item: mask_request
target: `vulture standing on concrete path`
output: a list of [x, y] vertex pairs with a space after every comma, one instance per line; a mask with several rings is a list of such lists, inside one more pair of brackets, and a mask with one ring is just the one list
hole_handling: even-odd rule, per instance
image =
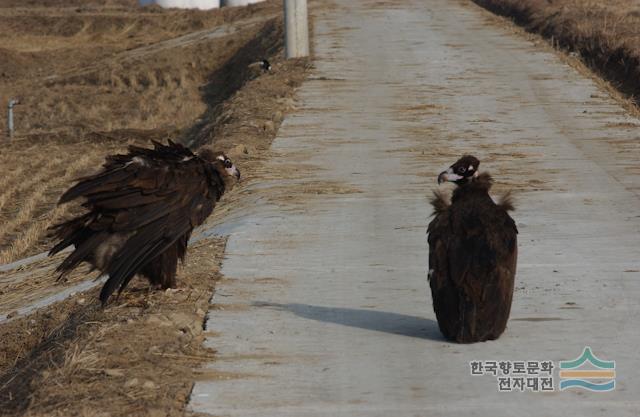
[[496, 339], [505, 331], [511, 307], [517, 258], [517, 230], [514, 220], [507, 214], [513, 207], [508, 194], [497, 205], [488, 194], [493, 180], [488, 173], [478, 174], [479, 160], [472, 156], [464, 156], [438, 177], [439, 184], [445, 181], [454, 182], [457, 186], [450, 203], [437, 191], [432, 202], [435, 217], [428, 226], [429, 260], [429, 279], [435, 311], [440, 330], [446, 338], [461, 343], [468, 343]]
[[101, 172], [82, 179], [61, 196], [59, 205], [81, 197], [85, 200], [83, 205], [89, 212], [52, 227], [54, 237], [59, 241], [48, 254], [54, 255], [72, 244], [76, 249], [56, 268], [62, 277], [84, 261], [109, 276], [99, 295], [103, 305], [117, 288], [119, 294], [136, 274], [146, 276], [154, 287], [174, 288], [178, 258], [183, 261], [192, 229], [205, 221], [224, 192], [239, 179], [240, 173], [223, 153], [205, 149], [196, 154], [184, 146], [169, 141], [167, 146], [154, 141], [154, 149], [130, 146], [127, 154], [108, 156]]

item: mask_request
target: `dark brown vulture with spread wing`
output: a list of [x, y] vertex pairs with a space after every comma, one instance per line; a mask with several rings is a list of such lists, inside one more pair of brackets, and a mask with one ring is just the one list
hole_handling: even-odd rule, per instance
[[99, 295], [103, 305], [117, 288], [119, 294], [136, 274], [144, 275], [155, 287], [174, 288], [178, 258], [183, 261], [192, 230], [205, 221], [224, 192], [240, 177], [240, 173], [224, 154], [205, 149], [196, 155], [186, 147], [169, 141], [168, 146], [155, 142], [153, 149], [130, 146], [128, 154], [108, 156], [101, 172], [82, 179], [62, 195], [59, 204], [83, 197], [85, 201], [83, 205], [87, 210], [85, 214], [53, 227], [53, 235], [59, 241], [50, 251], [51, 256], [72, 244], [76, 249], [56, 268], [62, 277], [83, 262], [87, 262], [109, 276]]
[[489, 174], [478, 174], [479, 161], [474, 156], [464, 156], [438, 177], [438, 183], [449, 181], [457, 184], [450, 203], [440, 194], [436, 192], [432, 204], [436, 215], [428, 227], [429, 259], [429, 279], [436, 316], [441, 331], [446, 338], [461, 343], [468, 343], [496, 339], [502, 334], [506, 327], [511, 307], [517, 258], [517, 229], [514, 221], [507, 212], [514, 209], [507, 194], [497, 205], [488, 194], [493, 181]]

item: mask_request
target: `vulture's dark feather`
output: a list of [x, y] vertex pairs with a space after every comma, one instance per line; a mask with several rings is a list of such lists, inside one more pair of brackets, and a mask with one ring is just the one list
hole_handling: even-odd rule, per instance
[[64, 193], [59, 200], [59, 204], [68, 202], [85, 195], [92, 193], [96, 193], [102, 190], [107, 190], [111, 187], [113, 187], [120, 183], [126, 182], [127, 179], [133, 174], [122, 169], [114, 170], [108, 172], [109, 175], [99, 175], [95, 177], [87, 177], [78, 179], [79, 182]]
[[78, 230], [78, 234], [72, 237], [77, 239], [70, 243], [81, 242], [83, 243], [77, 246], [75, 250], [56, 268], [56, 272], [60, 273], [59, 279], [78, 266], [81, 262], [91, 260], [95, 251], [107, 236], [105, 232], [93, 233], [89, 230], [85, 228]]
[[56, 269], [63, 276], [84, 261], [110, 276], [99, 295], [104, 304], [115, 290], [122, 291], [136, 274], [144, 275], [155, 285], [165, 288], [174, 287], [177, 261], [184, 258], [189, 237], [193, 229], [205, 221], [224, 192], [239, 176], [239, 172], [224, 154], [206, 149], [196, 155], [184, 146], [169, 141], [168, 146], [153, 141], [153, 149], [130, 146], [127, 154], [108, 156], [102, 170], [94, 175], [83, 178], [60, 197], [61, 204], [82, 197], [87, 213], [53, 227], [51, 232], [58, 241], [50, 252], [51, 256], [72, 245], [76, 248]]
[[450, 203], [442, 192], [436, 190], [433, 194], [435, 194], [431, 201], [434, 211], [433, 215], [438, 215], [443, 213], [450, 207]]
[[513, 195], [511, 191], [508, 191], [500, 197], [497, 203], [497, 206], [501, 208], [503, 210], [508, 212], [509, 211], [514, 211], [515, 207], [513, 199]]
[[478, 161], [472, 157], [464, 157], [448, 170], [440, 174], [439, 180], [454, 181], [458, 186], [452, 196], [450, 206], [439, 193], [433, 201], [435, 216], [428, 226], [429, 258], [429, 279], [433, 300], [433, 305], [441, 332], [446, 338], [462, 343], [468, 343], [498, 338], [505, 330], [511, 307], [517, 258], [517, 227], [506, 211], [513, 208], [509, 194], [497, 205], [488, 194], [493, 181], [488, 174], [477, 175]]

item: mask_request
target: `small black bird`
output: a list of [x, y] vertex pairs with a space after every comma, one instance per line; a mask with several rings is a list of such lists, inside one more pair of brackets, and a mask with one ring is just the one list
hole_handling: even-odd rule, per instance
[[263, 59], [260, 64], [261, 69], [265, 72], [271, 72], [272, 68], [271, 64], [270, 63], [267, 59]]
[[479, 160], [472, 156], [464, 156], [438, 176], [438, 184], [447, 181], [453, 182], [458, 186], [454, 192], [450, 203], [437, 191], [432, 201], [435, 217], [428, 226], [429, 260], [429, 279], [434, 309], [441, 332], [448, 339], [461, 343], [469, 343], [497, 339], [505, 330], [511, 308], [517, 259], [517, 230], [515, 222], [507, 213], [514, 208], [508, 193], [497, 205], [488, 194], [493, 182], [490, 174], [478, 174]]
[[270, 62], [266, 59], [262, 59], [262, 60], [254, 62], [248, 65], [248, 68], [250, 68], [252, 72], [252, 76], [255, 77], [259, 76], [261, 74], [270, 73], [272, 69], [272, 66]]

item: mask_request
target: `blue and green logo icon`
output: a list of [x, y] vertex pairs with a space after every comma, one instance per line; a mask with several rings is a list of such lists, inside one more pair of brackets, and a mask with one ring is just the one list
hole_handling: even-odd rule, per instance
[[575, 387], [597, 392], [605, 392], [615, 390], [615, 379], [616, 375], [615, 368], [615, 361], [605, 361], [596, 357], [588, 345], [579, 357], [570, 361], [560, 361], [560, 369], [559, 376], [561, 380], [560, 385], [560, 390]]

